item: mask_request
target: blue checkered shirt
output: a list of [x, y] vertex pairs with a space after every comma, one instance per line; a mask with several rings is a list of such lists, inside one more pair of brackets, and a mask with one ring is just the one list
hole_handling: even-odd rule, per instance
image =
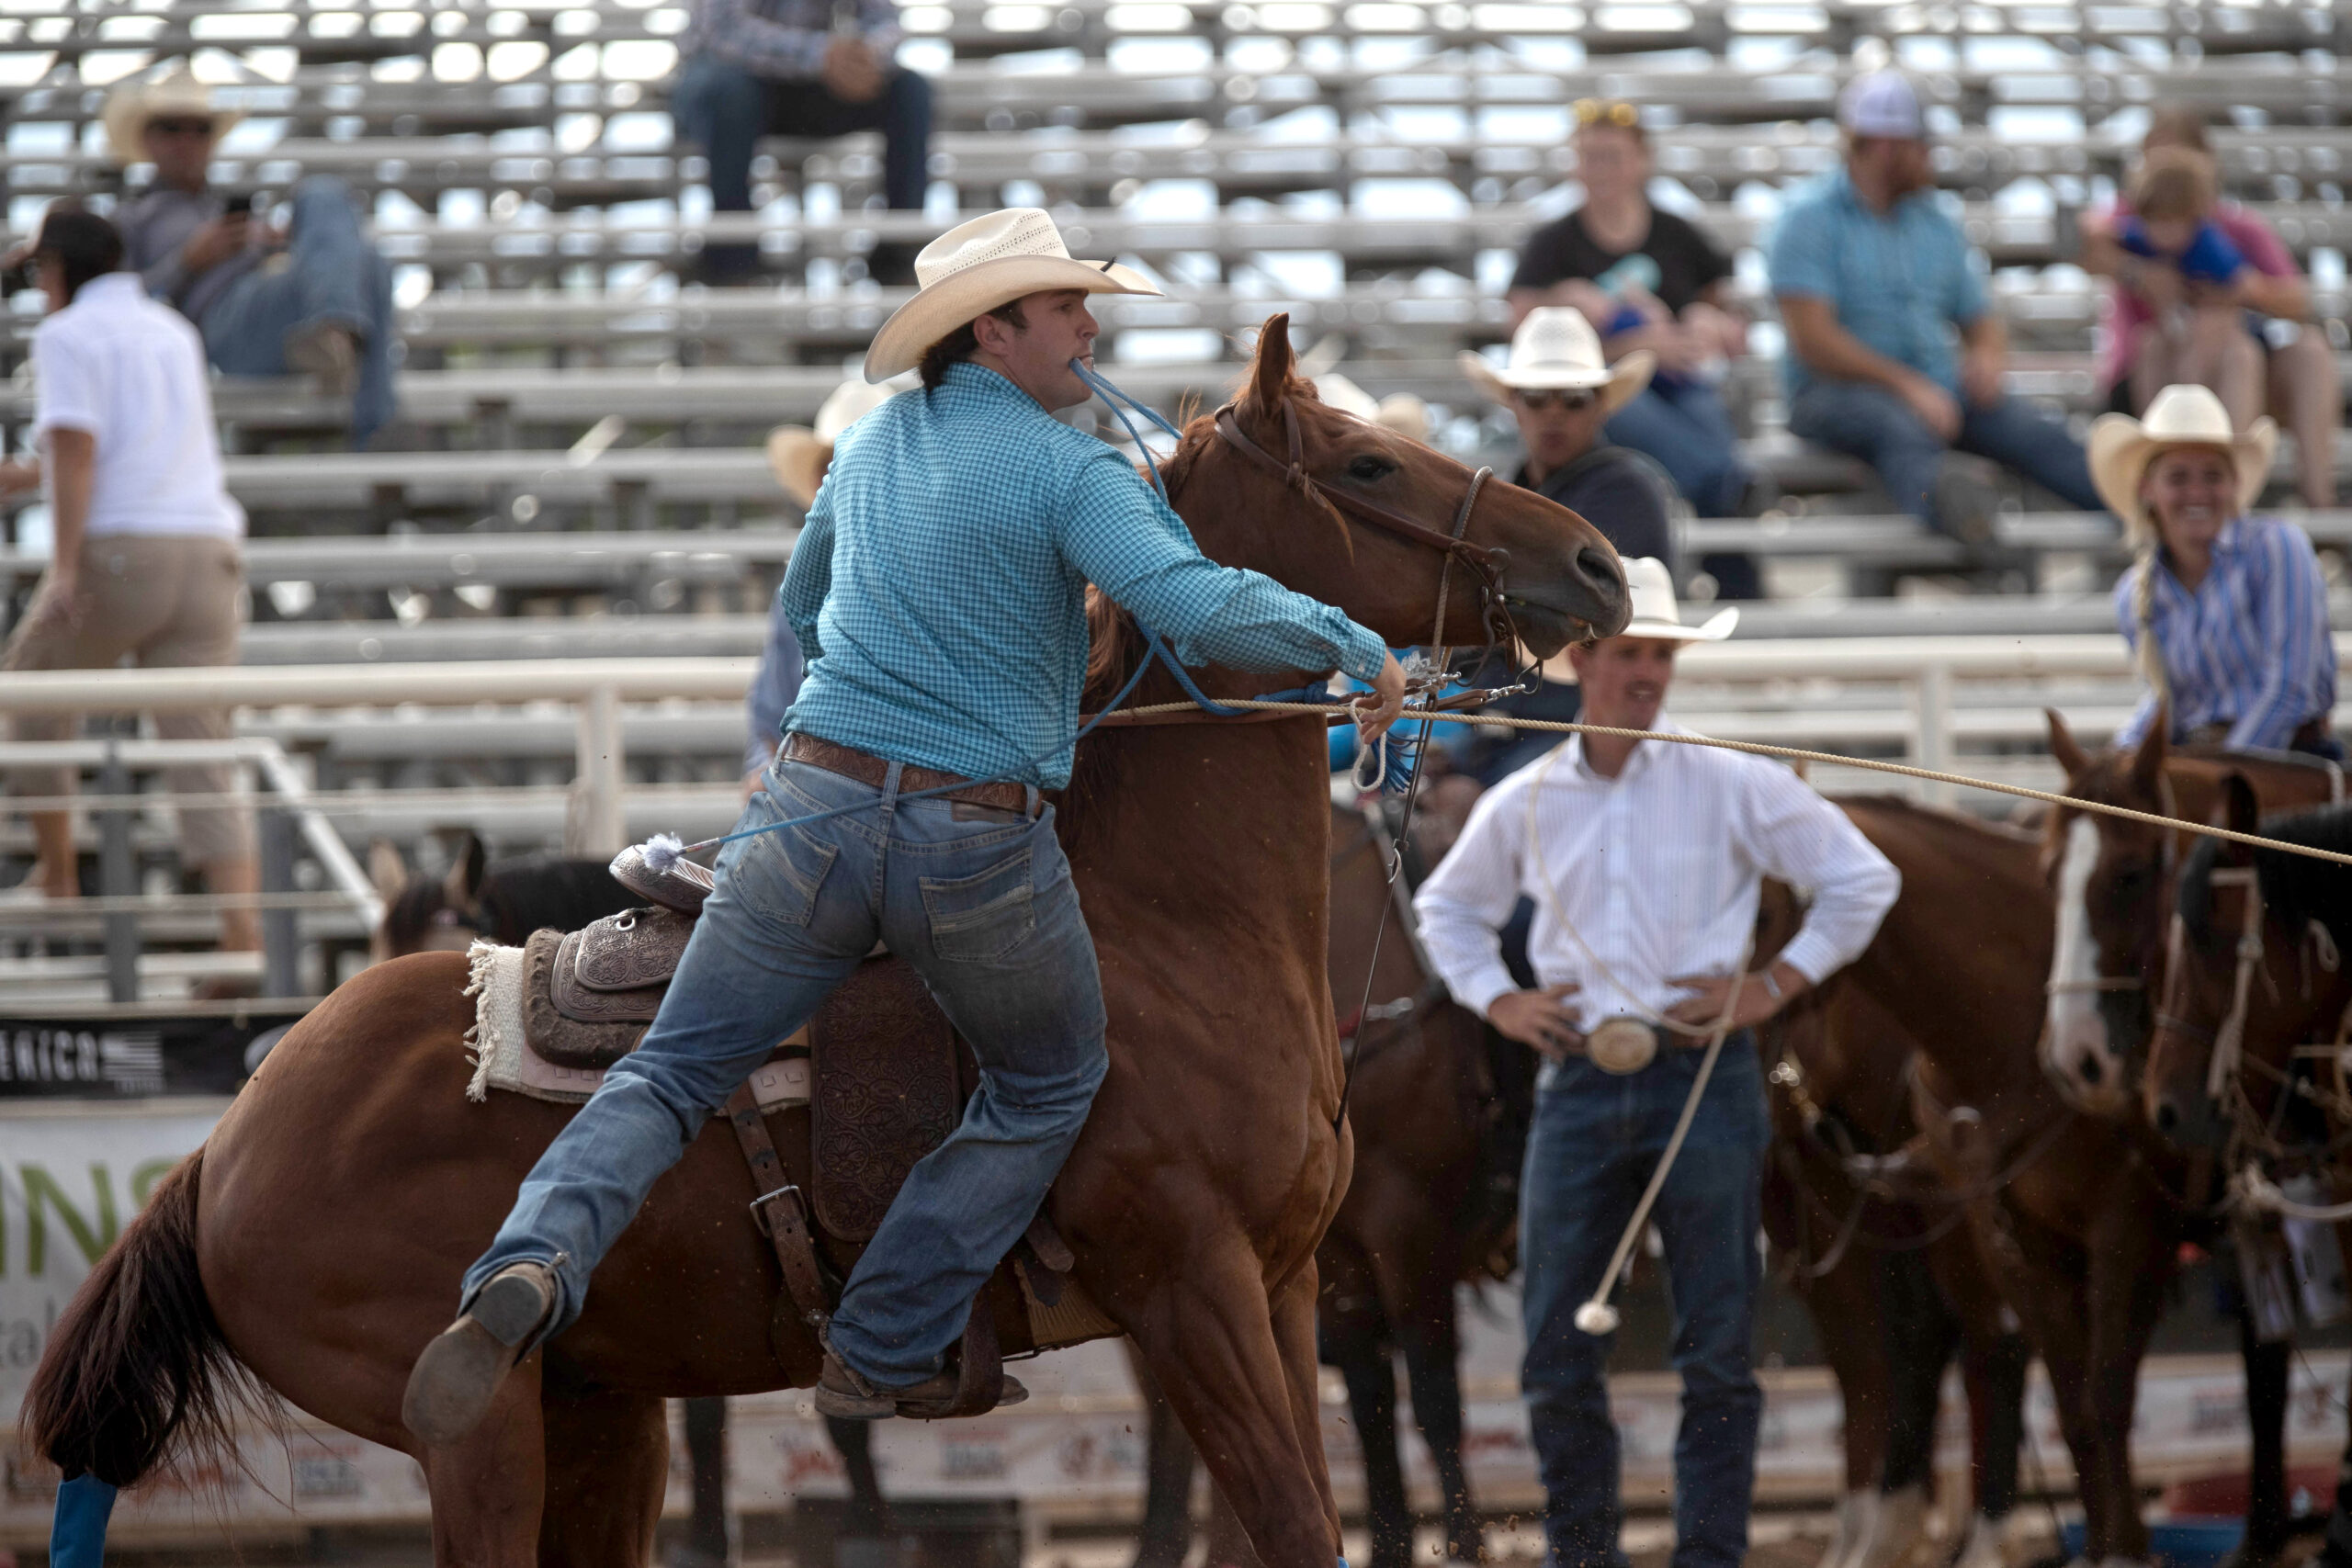
[[820, 73], [837, 15], [887, 62], [903, 36], [895, 0], [695, 0], [682, 47], [686, 57], [707, 55], [765, 77], [788, 80], [816, 78]]
[[1336, 609], [1286, 590], [1261, 573], [1222, 567], [1203, 557], [1185, 525], [1124, 457], [1095, 436], [1062, 424], [1001, 375], [969, 363], [952, 366], [938, 390], [901, 392], [844, 431], [793, 555], [781, 595], [809, 666], [785, 728], [888, 758], [978, 779], [1007, 778], [1058, 789], [1069, 777], [1089, 647], [1084, 592], [1090, 581], [1162, 635], [1183, 663], [1269, 671], [1340, 671], [1363, 681], [1376, 677], [1387, 654], [1382, 640]]
[[[2278, 518], [2249, 516], [2226, 524], [2212, 547], [2211, 569], [2193, 592], [2184, 586], [2161, 554], [2157, 558], [2152, 620], [2171, 690], [2171, 739], [2179, 740], [2207, 725], [2228, 725], [2228, 746], [2285, 750], [2301, 724], [2330, 714], [2335, 703], [2337, 659], [2329, 625], [2325, 581], [2311, 541], [2301, 528]], [[2117, 583], [2114, 602], [2122, 636], [2135, 649], [2138, 633], [2132, 603], [2139, 571], [2135, 567]], [[2135, 746], [2154, 722], [2157, 699], [2151, 692], [2115, 739], [2119, 746]]]

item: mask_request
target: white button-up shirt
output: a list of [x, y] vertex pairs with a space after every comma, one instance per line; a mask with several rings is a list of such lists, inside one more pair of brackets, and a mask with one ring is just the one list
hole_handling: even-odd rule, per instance
[[[1749, 754], [1680, 744], [1638, 744], [1616, 779], [1596, 775], [1584, 761], [1582, 738], [1571, 738], [1546, 775], [1541, 761], [1508, 777], [1479, 800], [1459, 840], [1415, 897], [1427, 949], [1457, 1003], [1482, 1012], [1498, 997], [1518, 988], [1502, 960], [1498, 932], [1522, 894], [1535, 902], [1529, 956], [1541, 985], [1574, 982], [1583, 987], [1566, 1000], [1586, 1032], [1613, 1013], [1657, 1014], [1690, 996], [1668, 978], [1729, 972], [1739, 961], [1757, 918], [1761, 878], [1769, 874], [1814, 892], [1802, 929], [1778, 956], [1816, 984], [1864, 950], [1899, 891], [1899, 874], [1845, 817], [1782, 764]], [[1528, 841], [1529, 796], [1544, 775], [1534, 822], [1560, 906], [1606, 972], [1561, 927]]]

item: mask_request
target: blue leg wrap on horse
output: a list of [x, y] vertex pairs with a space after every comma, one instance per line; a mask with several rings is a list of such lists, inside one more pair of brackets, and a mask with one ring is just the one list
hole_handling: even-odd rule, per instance
[[119, 1489], [85, 1472], [62, 1482], [56, 1495], [49, 1557], [51, 1568], [101, 1568], [108, 1523]]

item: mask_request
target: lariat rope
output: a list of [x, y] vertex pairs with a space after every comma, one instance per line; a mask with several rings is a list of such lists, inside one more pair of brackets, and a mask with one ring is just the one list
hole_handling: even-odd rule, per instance
[[[2352, 866], [2352, 855], [2030, 787], [1868, 758], [1850, 757], [1798, 748], [1683, 733], [1410, 707], [1399, 717], [1551, 733], [1600, 736], [1716, 748], [1780, 759], [1855, 768], [1996, 793], [2238, 843]], [[1329, 719], [1351, 718], [1357, 711], [1351, 704], [1316, 704], [1234, 698], [1222, 700], [1230, 708], [1272, 714], [1320, 715]], [[1140, 716], [1187, 710], [1193, 704], [1170, 703], [1121, 710], [1124, 715]]]

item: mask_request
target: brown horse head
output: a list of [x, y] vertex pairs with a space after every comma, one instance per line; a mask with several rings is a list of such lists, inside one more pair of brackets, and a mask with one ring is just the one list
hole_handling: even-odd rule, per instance
[[[2120, 1115], [2129, 1110], [2132, 1069], [2153, 1025], [2150, 988], [2158, 971], [2170, 884], [2173, 834], [2148, 824], [2059, 806], [2047, 818], [2047, 857], [2057, 921], [2041, 1043], [2043, 1065], [2067, 1100], [2089, 1114]], [[2161, 717], [2134, 751], [2086, 753], [2054, 710], [2046, 712], [2052, 753], [2067, 772], [2067, 796], [2168, 817], [2176, 804], [2166, 773], [2166, 726]]]
[[1474, 646], [1513, 634], [1542, 658], [1574, 641], [1615, 634], [1630, 614], [1622, 569], [1607, 539], [1576, 513], [1504, 481], [1476, 479], [1471, 469], [1407, 437], [1342, 412], [1318, 400], [1311, 383], [1295, 373], [1286, 314], [1265, 321], [1247, 379], [1227, 419], [1197, 418], [1165, 471], [1171, 493], [1206, 554], [1225, 564], [1259, 570], [1290, 588], [1340, 607], [1394, 646]]
[[[2352, 1006], [2352, 868], [2209, 838], [2188, 854], [2180, 874], [2174, 936], [2142, 1089], [2146, 1117], [2161, 1134], [2186, 1149], [2222, 1151], [2239, 1109], [2267, 1123], [2283, 1083], [2292, 1076], [2298, 1046], [2335, 1041]], [[2262, 824], [2254, 789], [2244, 778], [2233, 778], [2213, 818], [2218, 825], [2337, 852], [2352, 849], [2352, 811], [2337, 808]], [[2234, 1013], [2239, 1065], [2213, 1075], [2213, 1055]]]

